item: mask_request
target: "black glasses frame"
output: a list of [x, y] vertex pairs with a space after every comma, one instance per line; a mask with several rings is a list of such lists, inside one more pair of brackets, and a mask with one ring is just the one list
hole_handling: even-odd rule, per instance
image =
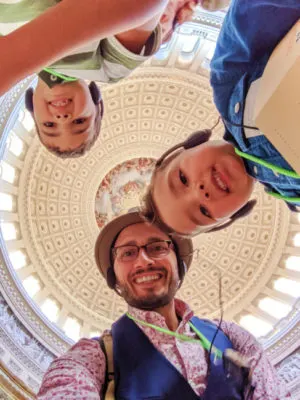
[[[130, 244], [114, 247], [111, 250], [111, 252], [114, 260], [115, 258], [116, 260], [118, 248], [119, 249], [127, 247], [132, 247], [137, 248], [137, 254], [136, 258], [138, 257], [140, 250], [141, 249], [145, 249], [146, 254], [149, 256], [147, 248], [152, 245], [156, 243], [167, 243], [168, 245], [168, 250], [169, 252], [172, 248], [173, 243], [172, 240], [159, 240], [151, 242], [150, 242], [144, 245], [140, 246], [133, 244], [132, 245]], [[150, 256], [151, 257], [155, 258], [156, 257]]]

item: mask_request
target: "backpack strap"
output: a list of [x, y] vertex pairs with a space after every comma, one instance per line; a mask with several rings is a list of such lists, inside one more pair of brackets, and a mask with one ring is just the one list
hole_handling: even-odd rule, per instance
[[106, 369], [105, 382], [102, 389], [102, 396], [103, 400], [115, 400], [115, 387], [114, 374], [113, 351], [113, 341], [111, 333], [107, 333], [100, 337], [99, 340], [100, 346], [105, 356], [106, 362]]

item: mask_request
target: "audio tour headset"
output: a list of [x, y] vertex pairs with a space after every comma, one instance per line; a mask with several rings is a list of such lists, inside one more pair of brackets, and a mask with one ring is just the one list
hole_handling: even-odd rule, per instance
[[[187, 271], [187, 266], [185, 262], [180, 258], [178, 249], [175, 241], [171, 238], [174, 249], [176, 255], [178, 268], [178, 272], [180, 283], [178, 287], [178, 289], [181, 285], [183, 281], [185, 275]], [[107, 270], [107, 273], [106, 278], [107, 284], [110, 289], [114, 289], [119, 295], [121, 295], [116, 286], [116, 277], [113, 266], [113, 262], [112, 253], [111, 256], [111, 264]], [[115, 241], [116, 243], [117, 238], [118, 237], [116, 237], [111, 247], [111, 250], [114, 246]]]
[[[163, 162], [169, 155], [175, 151], [180, 148], [184, 148], [186, 150], [200, 145], [208, 141], [212, 135], [212, 131], [217, 124], [211, 129], [208, 129], [197, 131], [192, 134], [184, 141], [174, 146], [168, 150], [157, 160], [156, 164], [156, 168], [159, 168]], [[256, 200], [252, 199], [253, 200], [248, 201], [245, 205], [233, 214], [227, 221], [222, 224], [215, 226], [208, 230], [210, 232], [214, 232], [225, 228], [231, 225], [235, 221], [240, 218], [242, 218], [250, 214], [256, 203]], [[197, 231], [196, 235], [199, 233]]]
[[[96, 83], [92, 81], [89, 85], [89, 89], [93, 102], [96, 106], [101, 104], [100, 110], [101, 116], [102, 119], [103, 115], [103, 110], [104, 112], [103, 102], [100, 90]], [[26, 91], [25, 96], [25, 106], [27, 110], [31, 113], [33, 113], [34, 109], [33, 102], [33, 90], [34, 89], [30, 88]], [[48, 68], [44, 68], [44, 72], [45, 71], [65, 81], [66, 82], [70, 82], [75, 81], [78, 79], [76, 78], [71, 77], [58, 73], [58, 72]]]

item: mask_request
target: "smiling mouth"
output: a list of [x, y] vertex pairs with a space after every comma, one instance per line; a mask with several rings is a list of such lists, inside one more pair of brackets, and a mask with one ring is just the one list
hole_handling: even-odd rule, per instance
[[162, 278], [162, 276], [164, 275], [156, 273], [158, 274], [145, 275], [140, 277], [136, 277], [134, 280], [134, 283], [139, 285], [141, 284], [148, 283], [157, 281]]
[[215, 185], [216, 186], [221, 190], [227, 193], [230, 193], [229, 188], [226, 183], [222, 178], [220, 174], [213, 168], [212, 175], [213, 181]]
[[66, 98], [64, 99], [54, 100], [49, 102], [48, 104], [49, 104], [55, 107], [64, 107], [68, 105], [71, 101], [71, 99]]

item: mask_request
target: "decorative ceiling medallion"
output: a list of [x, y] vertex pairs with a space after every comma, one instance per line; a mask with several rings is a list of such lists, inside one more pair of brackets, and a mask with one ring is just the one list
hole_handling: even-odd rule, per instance
[[112, 219], [127, 212], [129, 210], [139, 206], [148, 184], [150, 183], [151, 175], [155, 165], [155, 160], [151, 158], [136, 158], [119, 164], [114, 168], [105, 176], [100, 185], [96, 195], [95, 206], [95, 214], [97, 225], [101, 228]]

